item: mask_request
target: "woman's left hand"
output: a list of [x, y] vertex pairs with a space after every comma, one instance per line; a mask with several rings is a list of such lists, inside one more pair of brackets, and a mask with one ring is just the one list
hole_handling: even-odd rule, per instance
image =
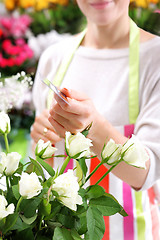
[[68, 131], [72, 133], [75, 133], [83, 131], [91, 122], [95, 123], [96, 121], [97, 116], [99, 115], [93, 103], [90, 98], [88, 98], [85, 94], [78, 92], [74, 90], [68, 90], [64, 88], [64, 89], [60, 90], [66, 95], [69, 105], [65, 103], [62, 99], [55, 95], [55, 98], [57, 102], [54, 102], [50, 110], [50, 113], [49, 120], [56, 132], [60, 137], [65, 137], [65, 132]]

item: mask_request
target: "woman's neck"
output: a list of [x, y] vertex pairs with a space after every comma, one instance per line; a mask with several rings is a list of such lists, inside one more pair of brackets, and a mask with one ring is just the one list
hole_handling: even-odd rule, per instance
[[86, 35], [82, 43], [83, 46], [100, 49], [111, 48], [111, 49], [124, 48], [129, 46], [129, 35], [130, 23], [130, 19], [129, 17], [122, 20], [118, 20], [114, 23], [107, 26], [97, 26], [96, 24], [88, 22], [87, 30]]

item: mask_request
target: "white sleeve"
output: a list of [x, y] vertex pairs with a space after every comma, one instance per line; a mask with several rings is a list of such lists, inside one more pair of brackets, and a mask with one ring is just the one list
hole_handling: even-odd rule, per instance
[[150, 167], [148, 175], [144, 184], [141, 190], [144, 190], [150, 188], [159, 178], [160, 180], [160, 77], [159, 75], [159, 79], [157, 75], [158, 80], [156, 82], [154, 77], [151, 81], [146, 82], [145, 85], [144, 90], [141, 94], [143, 95], [141, 96], [140, 97], [141, 101], [140, 108], [140, 112], [135, 125], [135, 135], [139, 138], [146, 148], [149, 154], [150, 158]]

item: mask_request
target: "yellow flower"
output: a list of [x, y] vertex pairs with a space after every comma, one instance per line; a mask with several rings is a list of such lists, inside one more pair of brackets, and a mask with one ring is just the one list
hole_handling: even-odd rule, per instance
[[67, 5], [69, 2], [69, 0], [49, 0], [50, 3], [62, 5]]
[[49, 3], [48, 0], [43, 1], [45, 0], [37, 0], [36, 2], [35, 9], [39, 11], [45, 9], [49, 7]]
[[148, 0], [136, 0], [136, 5], [143, 8], [147, 8], [148, 6]]
[[160, 0], [150, 0], [150, 3], [152, 3], [156, 4], [160, 2]]
[[25, 8], [34, 7], [36, 3], [36, 0], [19, 0], [19, 5], [21, 8]]
[[155, 4], [159, 3], [159, 0], [130, 0], [130, 3], [135, 2], [136, 4], [136, 6], [144, 8], [147, 8], [148, 7], [150, 3], [154, 3]]
[[16, 0], [4, 0], [4, 3], [7, 9], [11, 11], [12, 10], [14, 9], [16, 4]]

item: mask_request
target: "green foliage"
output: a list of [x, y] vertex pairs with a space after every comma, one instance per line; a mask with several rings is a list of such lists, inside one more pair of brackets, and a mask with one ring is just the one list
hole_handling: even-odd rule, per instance
[[48, 32], [52, 30], [56, 30], [59, 33], [69, 33], [74, 34], [78, 32], [82, 29], [85, 22], [84, 18], [76, 3], [71, 2], [66, 6], [64, 6], [58, 5], [51, 9], [39, 11], [37, 12], [35, 11], [30, 13], [31, 18], [32, 16], [33, 21], [30, 26], [31, 30], [34, 34], [36, 36], [39, 34], [43, 34]]
[[[24, 233], [23, 239], [44, 240], [78, 240], [82, 239], [87, 240], [101, 240], [105, 231], [104, 216], [110, 216], [118, 213], [123, 216], [127, 216], [127, 214], [123, 208], [111, 194], [106, 193], [104, 188], [96, 184], [85, 188], [81, 185], [78, 193], [70, 190], [69, 195], [66, 194], [61, 182], [63, 178], [61, 178], [59, 187], [62, 193], [52, 188], [56, 177], [61, 177], [64, 171], [62, 171], [63, 167], [55, 173], [52, 167], [39, 157], [35, 159], [31, 158], [29, 164], [33, 164], [27, 168], [25, 163], [19, 163], [18, 169], [10, 176], [6, 176], [6, 191], [1, 190], [1, 193], [6, 199], [8, 206], [11, 204], [15, 206], [14, 210], [0, 221], [0, 230], [3, 240], [19, 240]], [[33, 175], [37, 177], [40, 185], [42, 186], [40, 193], [34, 192], [36, 185], [32, 190], [32, 183], [29, 178], [29, 185], [25, 186], [26, 182], [22, 186], [19, 180], [21, 179], [21, 175], [25, 172], [27, 176], [30, 171], [34, 171]], [[77, 204], [77, 209], [67, 205], [62, 199], [69, 197], [70, 193], [74, 198], [77, 193], [77, 198], [81, 196], [83, 202], [79, 201], [79, 205], [73, 201], [73, 204]], [[79, 159], [83, 175], [83, 182], [86, 183], [86, 174], [88, 169], [84, 158]], [[73, 183], [73, 188], [77, 186], [77, 181], [74, 175], [71, 179]], [[49, 174], [49, 178], [47, 180], [44, 174], [44, 169]], [[70, 156], [67, 156], [63, 163], [68, 162]], [[26, 192], [22, 194], [21, 186], [25, 188]], [[30, 193], [27, 198], [27, 193]], [[67, 180], [70, 182], [69, 177]], [[36, 173], [39, 177], [34, 174]]]
[[139, 27], [153, 34], [158, 35], [160, 36], [160, 13], [156, 12], [156, 9], [160, 8], [160, 3], [156, 5], [155, 4], [154, 8], [142, 8], [136, 7], [136, 6], [131, 4], [130, 6], [129, 13], [130, 17], [134, 20]]

